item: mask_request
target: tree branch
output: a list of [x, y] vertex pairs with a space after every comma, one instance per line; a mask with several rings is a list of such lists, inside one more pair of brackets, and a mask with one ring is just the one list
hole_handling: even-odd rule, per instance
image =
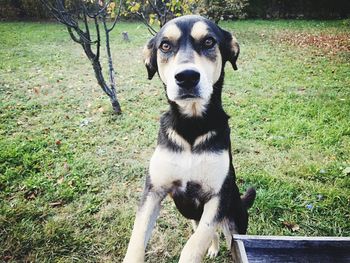
[[120, 0], [119, 3], [118, 13], [117, 14], [114, 20], [112, 25], [108, 30], [108, 32], [111, 32], [114, 28], [116, 24], [119, 19], [121, 12], [122, 4], [122, 0]]
[[[54, 5], [49, 2], [49, 0], [40, 0], [42, 2], [56, 19], [56, 20], [65, 25], [72, 40], [81, 45], [86, 55], [91, 62], [98, 83], [102, 89], [110, 98], [115, 113], [121, 113], [121, 109], [116, 94], [115, 71], [113, 65], [112, 56], [110, 48], [110, 40], [109, 33], [114, 29], [121, 12], [122, 0], [120, 0], [120, 4], [118, 14], [110, 28], [107, 27], [106, 19], [107, 15], [107, 8], [111, 2], [111, 0], [109, 0], [101, 6], [97, 3], [93, 4], [93, 8], [97, 8], [96, 12], [89, 11], [86, 5], [81, 1], [80, 4], [80, 8], [78, 12], [83, 15], [83, 19], [84, 29], [80, 28], [77, 20], [69, 10], [65, 7], [64, 0], [56, 0]], [[101, 36], [99, 24], [99, 21], [102, 21], [105, 35], [107, 56], [108, 60], [109, 76], [109, 86], [106, 82], [104, 77], [100, 60], [101, 40]], [[88, 17], [94, 21], [94, 25], [96, 32], [96, 40], [91, 39]], [[96, 45], [96, 51], [92, 51], [92, 45]]]

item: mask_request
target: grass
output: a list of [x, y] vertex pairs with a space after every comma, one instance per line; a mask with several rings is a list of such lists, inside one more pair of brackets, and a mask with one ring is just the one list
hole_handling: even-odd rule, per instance
[[[156, 143], [159, 115], [168, 108], [159, 79], [148, 81], [141, 57], [142, 47], [150, 37], [143, 25], [134, 23], [121, 23], [113, 33], [112, 43], [120, 100], [123, 110], [121, 117], [113, 115], [109, 101], [97, 85], [90, 65], [79, 46], [73, 43], [62, 26], [50, 23], [1, 23], [0, 28], [0, 159], [0, 261], [17, 262], [120, 262], [125, 253], [149, 160]], [[325, 35], [349, 37], [348, 21], [249, 21], [222, 22], [223, 27], [234, 31], [241, 45], [241, 53], [238, 63], [239, 71], [235, 72], [227, 65], [223, 98], [224, 106], [230, 116], [231, 136], [239, 186], [242, 191], [253, 184], [257, 189], [257, 200], [250, 212], [249, 234], [271, 235], [350, 236], [350, 181], [349, 177], [350, 157], [350, 52], [335, 48], [330, 53], [311, 42], [298, 43], [293, 37], [301, 34], [310, 36]], [[191, 224], [181, 217], [170, 200], [166, 200], [147, 250], [147, 262], [177, 262], [181, 249], [191, 234]], [[230, 262], [229, 254], [223, 244], [219, 257], [213, 262]], [[120, 34], [127, 30], [131, 39], [130, 43], [123, 42]], [[291, 42], [284, 41], [286, 35]]]

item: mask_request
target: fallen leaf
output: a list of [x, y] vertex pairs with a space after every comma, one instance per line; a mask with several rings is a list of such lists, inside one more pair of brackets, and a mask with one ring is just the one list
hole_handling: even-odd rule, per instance
[[64, 177], [62, 177], [57, 180], [57, 184], [59, 184], [59, 185], [63, 183], [64, 181]]
[[33, 90], [35, 94], [39, 95], [40, 93], [40, 88], [38, 87], [34, 87]]
[[56, 140], [55, 144], [58, 146], [61, 145], [61, 141], [60, 140]]
[[65, 171], [69, 171], [70, 169], [70, 168], [67, 162], [64, 162], [63, 167]]
[[294, 232], [300, 230], [300, 229], [299, 225], [295, 224], [292, 228], [291, 230]]
[[350, 175], [350, 167], [346, 167], [342, 172], [344, 173], [342, 174], [349, 175]]
[[282, 223], [285, 227], [294, 232], [298, 231], [299, 230], [300, 230], [299, 224], [298, 226], [297, 224], [285, 221], [282, 222]]
[[307, 33], [291, 34], [288, 32], [281, 34], [279, 38], [281, 42], [286, 42], [286, 43], [305, 48], [310, 46], [315, 47], [315, 52], [318, 52], [319, 55], [323, 55], [325, 54], [329, 55], [333, 55], [339, 52], [346, 52], [350, 51], [350, 40], [347, 34], [325, 34], [325, 33], [318, 35], [314, 35]]
[[9, 261], [13, 259], [13, 256], [12, 256], [6, 255], [8, 256], [4, 256], [4, 260], [7, 261]]
[[49, 204], [51, 207], [58, 207], [63, 205], [63, 202], [61, 201], [56, 201], [58, 202], [53, 202]]
[[34, 200], [36, 198], [36, 194], [33, 192], [34, 193], [30, 193], [30, 194], [26, 196], [26, 199], [30, 200]]
[[27, 200], [33, 200], [37, 197], [38, 193], [38, 190], [36, 189], [28, 191], [24, 194], [24, 195]]

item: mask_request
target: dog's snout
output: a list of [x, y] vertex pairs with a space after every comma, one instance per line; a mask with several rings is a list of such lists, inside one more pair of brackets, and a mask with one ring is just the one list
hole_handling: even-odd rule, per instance
[[200, 74], [199, 72], [194, 70], [188, 69], [189, 70], [184, 70], [180, 72], [175, 75], [176, 83], [176, 84], [182, 88], [188, 88], [186, 89], [192, 88], [196, 86], [200, 80]]

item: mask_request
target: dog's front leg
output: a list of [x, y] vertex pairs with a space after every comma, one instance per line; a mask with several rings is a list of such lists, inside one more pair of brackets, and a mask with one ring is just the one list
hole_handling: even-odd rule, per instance
[[216, 216], [218, 211], [219, 203], [219, 197], [215, 196], [207, 202], [204, 206], [204, 210], [200, 221], [194, 233], [187, 242], [181, 253], [179, 263], [200, 263], [215, 235], [218, 224], [216, 220]]
[[143, 263], [144, 259], [145, 249], [150, 236], [159, 213], [161, 202], [164, 198], [166, 194], [162, 193], [153, 191], [149, 191], [146, 189], [144, 194], [143, 199], [137, 213], [130, 241], [128, 247], [126, 255], [124, 259], [123, 263]]

